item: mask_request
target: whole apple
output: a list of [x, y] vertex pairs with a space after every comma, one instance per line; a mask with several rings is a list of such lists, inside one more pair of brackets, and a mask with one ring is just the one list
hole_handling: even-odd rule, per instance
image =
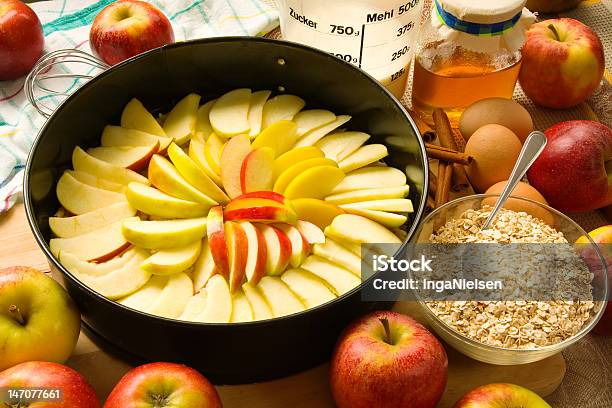
[[386, 312], [374, 312], [352, 323], [342, 334], [336, 346], [331, 363], [331, 389], [337, 405], [341, 408], [419, 408], [436, 407], [446, 387], [448, 359], [444, 349], [438, 340], [420, 324], [408, 316], [388, 311]]
[[551, 408], [551, 406], [539, 396], [530, 390], [517, 385], [505, 383], [495, 383], [478, 387], [470, 391], [466, 394], [455, 404], [453, 408], [495, 408], [499, 407], [534, 408]]
[[76, 344], [80, 329], [80, 315], [74, 303], [65, 290], [55, 281], [41, 272], [31, 268], [21, 267], [14, 267], [0, 270], [0, 370], [26, 361], [39, 360], [63, 363], [69, 358]]
[[603, 46], [597, 34], [584, 24], [576, 20], [568, 18], [546, 20], [533, 25], [527, 32], [527, 39], [522, 51], [522, 64], [519, 76], [520, 85], [526, 94], [537, 104], [548, 108], [563, 109], [574, 106], [588, 99], [599, 86], [603, 76], [605, 67]]
[[104, 408], [142, 408], [146, 407], [157, 408], [221, 408], [222, 404], [216, 389], [205, 377], [195, 370], [184, 365], [164, 362], [159, 362], [142, 365], [133, 369], [123, 376], [112, 391], [105, 403]]
[[33, 361], [17, 365], [4, 371], [0, 372], [0, 388], [13, 388], [17, 389], [30, 388], [42, 388], [59, 389], [61, 393], [61, 401], [35, 402], [28, 405], [17, 405], [32, 408], [100, 408], [101, 404], [94, 390], [81, 374], [66, 366], [57, 363]]
[[37, 16], [30, 7], [18, 0], [0, 0], [0, 80], [12, 80], [27, 74], [41, 55], [44, 47], [44, 37], [41, 24]]
[[170, 21], [159, 9], [152, 5], [143, 1], [133, 0], [119, 0], [105, 7], [95, 18], [90, 33], [90, 45], [95, 54], [107, 63], [113, 65], [131, 57], [155, 48], [174, 42], [174, 33]]
[[527, 173], [530, 184], [542, 194], [550, 205], [563, 212], [589, 211], [612, 204], [612, 178], [608, 175], [612, 173], [612, 129], [600, 123], [592, 121], [571, 121], [559, 123], [545, 131], [548, 141], [547, 146], [531, 167]]

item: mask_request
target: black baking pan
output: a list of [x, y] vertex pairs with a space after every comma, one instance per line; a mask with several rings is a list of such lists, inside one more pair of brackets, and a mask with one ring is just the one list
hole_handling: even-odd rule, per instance
[[287, 317], [251, 323], [231, 324], [205, 324], [184, 322], [153, 316], [127, 308], [101, 296], [84, 285], [58, 263], [49, 250], [48, 217], [56, 211], [59, 205], [55, 196], [55, 184], [62, 171], [71, 166], [71, 153], [76, 145], [86, 148], [98, 145], [103, 127], [108, 124], [118, 124], [123, 107], [132, 97], [138, 97], [152, 112], [166, 112], [185, 94], [196, 91], [207, 101], [235, 88], [269, 89], [276, 93], [284, 92], [300, 96], [307, 101], [307, 108], [326, 108], [338, 114], [350, 114], [353, 118], [347, 127], [371, 133], [371, 142], [388, 144], [390, 154], [387, 163], [409, 173], [411, 197], [416, 210], [404, 228], [409, 239], [422, 216], [426, 202], [427, 164], [425, 149], [415, 124], [397, 100], [377, 82], [362, 71], [327, 53], [297, 44], [260, 38], [226, 37], [172, 44], [133, 58], [109, 69], [86, 84], [60, 105], [39, 133], [28, 159], [24, 184], [26, 213], [30, 226], [54, 273], [61, 277], [66, 288], [78, 305], [86, 328], [121, 354], [136, 362], [169, 361], [184, 363], [198, 369], [218, 384], [248, 383], [282, 377], [314, 366], [328, 359], [340, 331], [353, 319], [373, 309], [390, 307], [388, 303], [362, 302], [358, 288], [327, 304]]

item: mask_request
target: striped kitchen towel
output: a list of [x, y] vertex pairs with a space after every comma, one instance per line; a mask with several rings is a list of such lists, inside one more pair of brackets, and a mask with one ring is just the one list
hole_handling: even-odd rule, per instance
[[[171, 20], [177, 41], [199, 38], [232, 35], [256, 36], [265, 34], [278, 25], [278, 13], [268, 2], [257, 0], [151, 0], [150, 2], [163, 11]], [[0, 212], [7, 211], [21, 196], [24, 169], [29, 150], [38, 132], [45, 120], [27, 100], [23, 92], [23, 78], [15, 81], [0, 81]], [[61, 49], [74, 48], [90, 53], [88, 41], [90, 27], [97, 13], [115, 0], [55, 0], [35, 3], [30, 5], [41, 21], [45, 37], [45, 52]], [[78, 87], [79, 82], [72, 79], [53, 83], [54, 90], [69, 93]], [[59, 102], [56, 96], [48, 96], [45, 105], [54, 106]], [[71, 66], [61, 66], [63, 72], [70, 72]]]

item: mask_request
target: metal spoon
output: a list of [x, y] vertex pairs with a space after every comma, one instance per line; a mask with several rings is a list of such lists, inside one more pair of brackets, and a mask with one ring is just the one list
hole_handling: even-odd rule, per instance
[[480, 231], [488, 229], [498, 212], [503, 206], [518, 183], [524, 176], [529, 168], [542, 152], [547, 143], [547, 139], [544, 133], [538, 131], [534, 131], [529, 135], [524, 144], [515, 165], [507, 184], [497, 201], [491, 213], [482, 227]]

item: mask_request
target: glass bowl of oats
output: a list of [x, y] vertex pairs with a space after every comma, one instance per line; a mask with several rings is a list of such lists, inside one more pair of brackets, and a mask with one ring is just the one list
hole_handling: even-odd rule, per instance
[[[481, 227], [493, 208], [489, 205], [498, 197], [489, 195], [474, 195], [451, 201], [432, 212], [421, 223], [412, 242], [437, 251], [438, 265], [426, 278], [431, 282], [444, 282], [443, 290], [426, 290], [425, 279], [415, 294], [429, 326], [447, 343], [464, 354], [482, 362], [503, 365], [523, 364], [540, 360], [555, 354], [581, 339], [593, 329], [603, 313], [608, 293], [608, 275], [606, 262], [599, 249], [582, 228], [567, 216], [550, 207], [531, 200], [517, 198], [529, 212], [517, 212], [502, 208], [489, 229], [482, 231]], [[579, 237], [587, 237], [587, 244], [576, 244]]]

